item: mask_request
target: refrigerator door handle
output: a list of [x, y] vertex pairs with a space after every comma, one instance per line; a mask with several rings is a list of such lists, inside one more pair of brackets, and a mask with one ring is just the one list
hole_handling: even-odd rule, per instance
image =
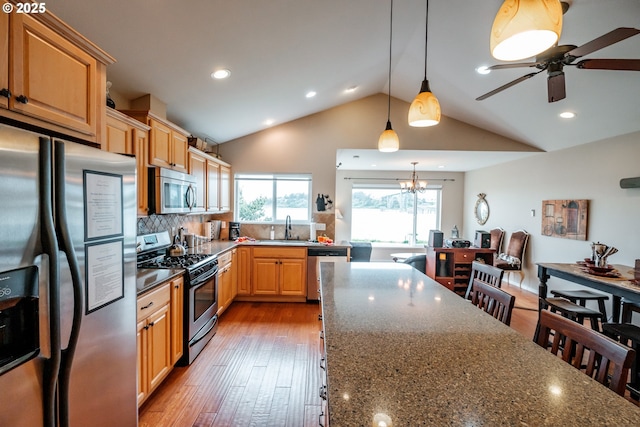
[[60, 141], [55, 141], [54, 158], [54, 168], [56, 233], [61, 252], [65, 252], [71, 276], [73, 289], [73, 317], [68, 345], [62, 352], [61, 365], [59, 379], [59, 409], [60, 427], [69, 427], [69, 409], [68, 405], [71, 368], [75, 351], [78, 343], [83, 313], [84, 292], [80, 269], [69, 228], [65, 201], [66, 197], [65, 184], [66, 173], [65, 154], [65, 143]]
[[43, 427], [56, 427], [56, 394], [61, 361], [60, 314], [60, 278], [58, 244], [55, 234], [52, 197], [53, 192], [52, 183], [52, 144], [50, 139], [41, 136], [39, 140], [39, 196], [42, 251], [48, 256], [49, 266], [48, 288], [49, 308], [50, 348], [51, 356], [45, 362], [43, 385]]

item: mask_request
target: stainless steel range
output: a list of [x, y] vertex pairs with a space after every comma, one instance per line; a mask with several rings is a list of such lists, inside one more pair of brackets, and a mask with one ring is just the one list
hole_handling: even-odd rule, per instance
[[138, 236], [137, 240], [138, 250], [138, 268], [181, 268], [185, 270], [184, 321], [184, 354], [178, 364], [183, 366], [191, 364], [196, 357], [217, 331], [218, 289], [218, 262], [216, 256], [203, 254], [189, 254], [178, 256], [170, 256], [166, 255], [168, 248], [172, 245], [168, 232], [163, 232]]

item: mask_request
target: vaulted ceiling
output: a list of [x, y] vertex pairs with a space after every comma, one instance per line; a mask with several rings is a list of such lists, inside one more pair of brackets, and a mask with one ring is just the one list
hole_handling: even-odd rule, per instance
[[[272, 119], [276, 125], [377, 93], [388, 93], [389, 0], [193, 0], [189, 1], [147, 0], [67, 0], [47, 3], [47, 8], [116, 58], [118, 62], [108, 68], [108, 77], [116, 91], [129, 99], [150, 93], [167, 104], [168, 118], [193, 133], [221, 143], [265, 129], [265, 120]], [[632, 71], [603, 71], [565, 67], [567, 99], [548, 104], [545, 72], [480, 102], [476, 97], [532, 71], [526, 68], [497, 70], [485, 76], [474, 71], [478, 66], [497, 64], [489, 52], [489, 30], [502, 0], [431, 0], [429, 5], [428, 78], [444, 115], [549, 152], [640, 130], [640, 73]], [[425, 0], [394, 0], [391, 92], [394, 97], [410, 102], [419, 90], [424, 71]], [[573, 0], [565, 17], [560, 44], [581, 45], [618, 27], [640, 27], [640, 0]], [[584, 57], [593, 58], [640, 58], [640, 34]], [[232, 74], [227, 80], [213, 80], [209, 75], [217, 68], [228, 68]], [[573, 111], [577, 116], [570, 121], [558, 118], [561, 111]], [[304, 97], [311, 89], [318, 94], [312, 98]], [[349, 87], [357, 87], [352, 93], [344, 93]]]

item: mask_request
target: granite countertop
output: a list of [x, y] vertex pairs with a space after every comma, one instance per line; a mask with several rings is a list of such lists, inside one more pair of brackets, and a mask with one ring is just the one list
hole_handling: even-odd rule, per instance
[[179, 268], [175, 269], [161, 268], [159, 269], [137, 269], [136, 278], [137, 296], [145, 293], [165, 282], [173, 279], [183, 274], [184, 270]]
[[541, 425], [638, 425], [640, 418], [639, 408], [538, 346], [533, 341], [498, 321], [410, 266], [396, 263], [323, 263], [321, 267], [322, 303], [326, 357], [329, 424], [344, 427], [373, 425], [374, 417], [390, 417], [393, 426], [440, 425], [534, 426]]

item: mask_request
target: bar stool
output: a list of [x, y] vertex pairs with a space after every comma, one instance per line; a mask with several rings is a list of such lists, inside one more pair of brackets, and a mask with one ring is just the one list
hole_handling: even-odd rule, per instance
[[603, 294], [586, 290], [552, 290], [551, 293], [556, 297], [561, 297], [585, 307], [587, 300], [598, 302], [599, 311], [602, 313], [603, 321], [606, 322], [608, 318], [606, 312], [605, 301], [609, 299], [608, 295]]
[[588, 317], [592, 329], [599, 332], [601, 331], [598, 321], [604, 322], [602, 313], [582, 306], [563, 298], [547, 298], [542, 301], [548, 306], [550, 311], [553, 312], [559, 313], [563, 316], [582, 324]]
[[640, 366], [640, 327], [631, 323], [633, 312], [640, 313], [640, 304], [629, 302], [623, 302], [622, 313], [622, 323], [603, 323], [603, 333], [608, 336], [619, 341], [624, 344], [633, 348], [636, 352], [636, 357], [634, 363], [631, 368], [631, 382], [625, 386], [630, 392], [632, 398], [636, 400], [640, 400], [640, 380], [638, 377], [638, 369]]

